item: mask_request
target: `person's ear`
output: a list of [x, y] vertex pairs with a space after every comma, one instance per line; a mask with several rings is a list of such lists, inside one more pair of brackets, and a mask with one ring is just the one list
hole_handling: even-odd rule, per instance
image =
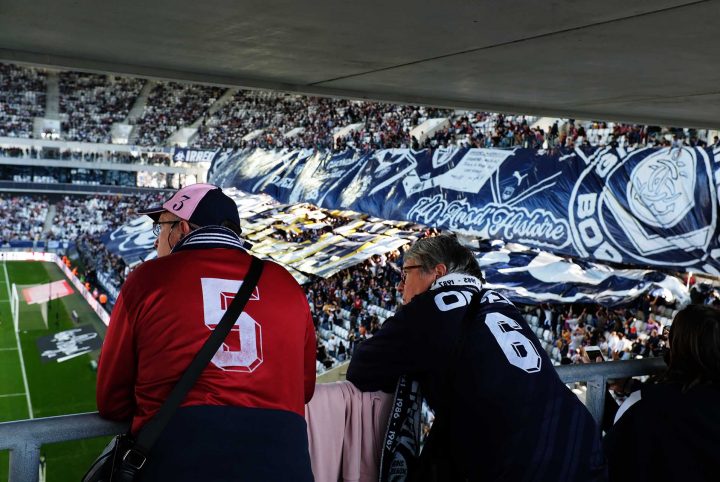
[[435, 266], [435, 270], [436, 278], [438, 278], [446, 275], [447, 273], [447, 269], [446, 265], [442, 264], [439, 264]]
[[181, 219], [180, 224], [180, 229], [181, 237], [183, 238], [192, 231], [192, 229], [187, 221]]

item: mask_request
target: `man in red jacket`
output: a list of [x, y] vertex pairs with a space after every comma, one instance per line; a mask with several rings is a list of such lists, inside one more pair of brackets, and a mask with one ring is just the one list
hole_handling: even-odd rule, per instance
[[[187, 396], [151, 452], [141, 474], [142, 480], [204, 481], [227, 480], [260, 481], [312, 481], [303, 408], [314, 393], [316, 337], [304, 291], [283, 267], [265, 260], [265, 268], [253, 295], [227, 338]], [[194, 184], [180, 190], [161, 206], [140, 211], [153, 219], [158, 259], [142, 264], [130, 274], [122, 288], [111, 317], [98, 368], [97, 402], [100, 415], [111, 420], [132, 420], [133, 434], [154, 416], [223, 315], [249, 269], [251, 256], [243, 249], [237, 205], [217, 187], [209, 184]]]

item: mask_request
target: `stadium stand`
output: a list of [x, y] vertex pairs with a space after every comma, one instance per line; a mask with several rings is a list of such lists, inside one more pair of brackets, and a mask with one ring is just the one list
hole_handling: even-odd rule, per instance
[[6, 136], [28, 138], [32, 137], [34, 118], [43, 116], [45, 110], [46, 88], [46, 74], [42, 71], [37, 69], [18, 66], [10, 64], [0, 63], [0, 136]]
[[65, 118], [62, 123], [62, 129], [65, 140], [98, 143], [111, 143], [111, 128], [113, 123], [125, 121], [130, 109], [143, 87], [144, 81], [139, 79], [73, 72], [62, 72], [59, 77], [60, 103], [60, 112]]
[[142, 117], [136, 121], [139, 128], [136, 144], [146, 146], [154, 146], [163, 145], [170, 135], [180, 127], [189, 126], [202, 117], [207, 110], [223, 93], [222, 88], [177, 83], [173, 82], [159, 82], [152, 90], [149, 97]]
[[[138, 100], [145, 81], [129, 77], [107, 76], [66, 71], [59, 74], [60, 106], [63, 139], [94, 143], [110, 143], [112, 123], [131, 122], [136, 126], [129, 142], [143, 146], [161, 146], [166, 144], [173, 133], [183, 127], [197, 127], [197, 134], [190, 137], [190, 146], [200, 148], [306, 148], [340, 150], [348, 148], [362, 150], [405, 147], [415, 149], [454, 146], [503, 148], [520, 147], [539, 149], [563, 147], [618, 145], [627, 147], [641, 145], [720, 145], [719, 138], [708, 139], [706, 131], [605, 122], [558, 119], [541, 126], [535, 117], [515, 116], [484, 112], [453, 111], [427, 107], [311, 97], [262, 91], [238, 91], [214, 112], [210, 109], [217, 99], [230, 92], [223, 88], [158, 81], [153, 87], [139, 117], [133, 120], [128, 117], [130, 110]], [[44, 115], [47, 92], [46, 73], [41, 69], [0, 64], [0, 136], [33, 138], [33, 122]], [[427, 136], [412, 131], [429, 119], [446, 119], [446, 125]]]
[[10, 194], [0, 193], [0, 245], [4, 245], [10, 241], [19, 241], [38, 240], [42, 236], [49, 205], [47, 198], [41, 197], [16, 196]]
[[[434, 148], [451, 146], [550, 149], [554, 147], [664, 145], [720, 143], [716, 137], [711, 141], [697, 131], [614, 123], [553, 119], [543, 125], [534, 117], [460, 111], [372, 102], [321, 98], [260, 91], [228, 91], [222, 88], [167, 82], [148, 84], [145, 90], [150, 92], [139, 118], [127, 119], [146, 84], [145, 80], [65, 71], [59, 73], [60, 106], [63, 139], [93, 144], [111, 142], [112, 123], [132, 121], [135, 126], [134, 143], [152, 148], [165, 145], [173, 132], [182, 127], [198, 127], [190, 146], [198, 148], [331, 149]], [[128, 221], [134, 200], [109, 196], [92, 199], [65, 197], [55, 204], [42, 197], [0, 196], [3, 214], [0, 220], [2, 243], [20, 240], [51, 240], [64, 244], [74, 242], [84, 266], [84, 278], [96, 285], [99, 278], [117, 291], [129, 270], [122, 259], [107, 252], [100, 235]], [[402, 253], [398, 251], [380, 256], [326, 279], [315, 278], [306, 286], [319, 336], [318, 364], [323, 370], [350, 356], [355, 344], [372, 335], [397, 306], [398, 294], [396, 290]], [[547, 310], [529, 306], [527, 318], [547, 351], [556, 362], [578, 360], [579, 349], [587, 345], [599, 345], [610, 359], [657, 355], [659, 334], [673, 314], [644, 310], [645, 320], [625, 311], [609, 311], [592, 306], [582, 315], [573, 316], [573, 307], [558, 305], [551, 309], [558, 319], [554, 326], [543, 321]], [[44, 116], [48, 85], [45, 70], [0, 63], [0, 137], [32, 138], [34, 118]], [[42, 149], [28, 146], [14, 147], [4, 142], [0, 155], [13, 158], [74, 160], [163, 165], [172, 165], [169, 153], [146, 150], [119, 152], [77, 148]], [[316, 236], [315, 231], [295, 232], [276, 233], [277, 238], [296, 242]], [[102, 183], [102, 179], [91, 172], [77, 182]], [[432, 134], [417, 133], [419, 126], [434, 125]], [[219, 98], [228, 99], [221, 106], [210, 109]]]

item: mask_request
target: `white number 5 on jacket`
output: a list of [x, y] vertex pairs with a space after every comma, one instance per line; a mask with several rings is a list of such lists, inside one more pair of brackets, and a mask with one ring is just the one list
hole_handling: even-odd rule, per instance
[[[219, 368], [226, 371], [241, 372], [252, 372], [263, 363], [262, 336], [261, 325], [244, 311], [235, 323], [222, 346], [218, 349], [211, 362]], [[215, 328], [230, 305], [241, 285], [242, 281], [211, 278], [201, 278], [204, 312], [204, 323], [211, 331]], [[257, 286], [248, 303], [259, 299], [259, 291]]]

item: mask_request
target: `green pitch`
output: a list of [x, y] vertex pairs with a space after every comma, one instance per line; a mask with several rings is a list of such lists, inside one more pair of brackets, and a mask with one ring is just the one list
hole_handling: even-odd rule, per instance
[[[52, 263], [32, 262], [0, 262], [0, 422], [96, 411], [95, 394], [96, 374], [91, 365], [93, 354], [82, 355], [64, 362], [42, 363], [35, 339], [74, 327], [70, 313], [74, 310], [78, 313], [80, 325], [90, 323], [104, 336], [104, 325], [78, 293], [59, 299], [50, 301], [48, 307], [48, 328], [15, 332], [10, 309], [10, 290], [12, 284], [37, 284], [64, 279], [64, 275], [58, 267]], [[46, 462], [46, 482], [78, 481], [110, 438], [101, 438], [43, 446], [41, 450]], [[8, 452], [0, 452], [0, 482], [8, 479]]]

